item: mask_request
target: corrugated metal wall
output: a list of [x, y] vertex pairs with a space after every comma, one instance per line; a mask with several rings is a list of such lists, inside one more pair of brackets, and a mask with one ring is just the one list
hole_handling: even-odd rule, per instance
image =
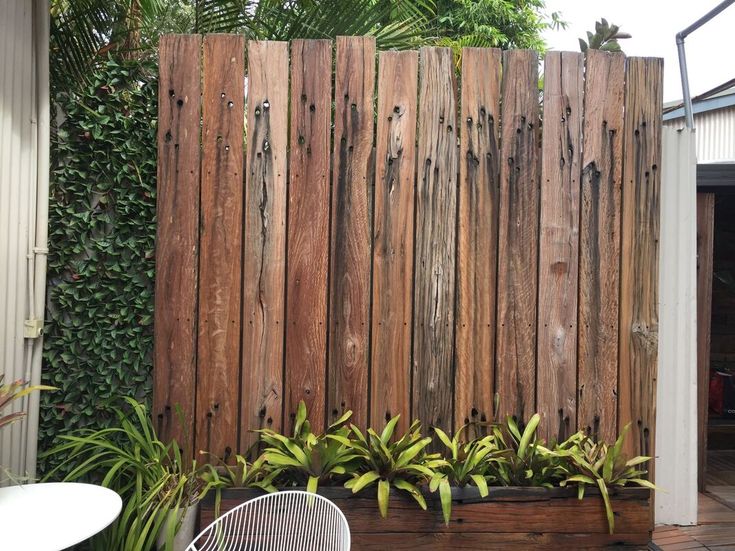
[[[698, 163], [729, 162], [735, 162], [735, 106], [696, 114], [694, 118], [697, 138], [696, 151]], [[678, 118], [664, 122], [664, 127], [679, 129], [684, 126], [684, 118]]]
[[[0, 371], [7, 381], [22, 379], [37, 383], [40, 377], [41, 338], [24, 338], [25, 321], [43, 317], [43, 293], [45, 273], [45, 262], [48, 165], [48, 108], [47, 75], [48, 9], [47, 0], [1, 0], [0, 5]], [[0, 433], [0, 465], [6, 472], [0, 474], [1, 481], [6, 473], [23, 476], [34, 476], [38, 413], [38, 397], [34, 396], [18, 402], [2, 412], [23, 409], [29, 412], [28, 418], [5, 429]], [[39, 236], [37, 221], [40, 214], [41, 231]]]

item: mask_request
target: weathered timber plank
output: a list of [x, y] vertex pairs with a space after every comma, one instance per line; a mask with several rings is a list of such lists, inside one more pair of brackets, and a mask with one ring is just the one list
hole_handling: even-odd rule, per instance
[[288, 43], [272, 41], [249, 41], [248, 46], [248, 122], [244, 232], [243, 281], [243, 344], [241, 409], [241, 451], [246, 451], [257, 439], [257, 434], [248, 431], [265, 428], [281, 431], [282, 415], [286, 231], [288, 119]]
[[537, 550], [566, 549], [584, 550], [603, 549], [609, 546], [616, 549], [646, 549], [650, 538], [647, 533], [631, 534], [563, 534], [532, 532], [524, 533], [487, 532], [483, 533], [454, 533], [432, 532], [413, 533], [407, 538], [406, 534], [392, 533], [378, 533], [362, 534], [353, 532], [352, 551], [369, 551], [431, 549], [435, 551], [505, 551], [509, 549]]
[[620, 241], [623, 109], [625, 66], [625, 58], [623, 54], [589, 50], [586, 55], [584, 132], [580, 229], [579, 280], [578, 397], [577, 425], [579, 429], [604, 441], [613, 442], [617, 435], [618, 326], [619, 306]]
[[410, 421], [410, 387], [413, 265], [414, 181], [417, 104], [418, 58], [417, 52], [381, 52], [379, 62], [375, 200], [374, 204], [373, 301], [372, 305], [371, 398], [370, 424], [376, 428], [395, 415], [402, 415], [397, 430], [401, 433], [408, 428]]
[[627, 58], [623, 147], [624, 163], [623, 167], [620, 323], [620, 352], [618, 417], [620, 429], [631, 422], [631, 432], [626, 444], [626, 452], [654, 456], [656, 383], [658, 336], [658, 242], [660, 222], [659, 215], [662, 108], [662, 85], [663, 63], [659, 58], [633, 58]]
[[455, 429], [471, 421], [485, 422], [494, 419], [494, 357], [495, 339], [499, 183], [499, 160], [500, 83], [501, 53], [499, 49], [479, 48], [464, 48], [462, 54], [462, 72], [461, 111], [462, 137], [460, 147], [460, 178], [458, 202], [457, 305], [455, 365]]
[[[556, 534], [589, 534], [608, 535], [608, 527], [604, 506], [599, 496], [590, 495], [581, 500], [574, 496], [549, 499], [531, 499], [508, 501], [484, 501], [469, 503], [453, 501], [450, 522], [445, 525], [438, 500], [428, 498], [428, 510], [422, 511], [404, 497], [391, 492], [388, 518], [382, 518], [378, 512], [375, 494], [368, 493], [345, 497], [331, 491], [339, 488], [325, 488], [323, 493], [345, 513], [352, 534], [362, 534], [360, 539], [365, 540], [372, 534], [392, 534], [401, 535], [405, 538], [407, 534], [494, 534], [501, 533], [531, 534], [535, 533]], [[615, 496], [611, 502], [615, 517], [615, 525], [617, 533], [647, 535], [652, 528], [649, 513], [649, 499], [640, 495], [636, 498], [620, 499]], [[243, 502], [245, 495], [255, 495], [236, 490], [222, 496], [221, 509], [223, 513]], [[202, 505], [200, 518], [202, 523], [209, 522], [213, 519], [213, 504], [209, 502]]]
[[500, 418], [511, 415], [527, 419], [535, 411], [536, 367], [536, 312], [538, 277], [539, 169], [540, 153], [538, 145], [539, 139], [538, 68], [536, 53], [529, 50], [512, 50], [504, 53], [502, 94], [500, 183], [496, 358], [496, 376]]
[[374, 37], [336, 37], [335, 101], [331, 239], [330, 310], [329, 358], [327, 399], [328, 421], [335, 421], [346, 410], [353, 410], [352, 423], [366, 428], [368, 415], [368, 361], [369, 351], [371, 272], [371, 220], [373, 172], [372, 158], [376, 51]]
[[[192, 35], [163, 35], [159, 47], [158, 145], [156, 268], [154, 347], [153, 417], [160, 439], [176, 439], [190, 457], [193, 449], [196, 366], [197, 299], [198, 282], [200, 158], [199, 138], [201, 106], [200, 65], [201, 37]], [[177, 406], [181, 408], [183, 425], [176, 412]]]
[[579, 211], [583, 117], [583, 54], [570, 52], [548, 52], [545, 59], [544, 84], [544, 121], [542, 133], [542, 166], [540, 200], [540, 226], [537, 375], [537, 410], [541, 413], [542, 421], [539, 433], [548, 441], [565, 439], [576, 430], [577, 354], [577, 312], [579, 237]]
[[299, 401], [305, 400], [313, 426], [317, 428], [324, 424], [327, 332], [327, 284], [329, 241], [329, 187], [331, 103], [331, 73], [332, 69], [331, 42], [327, 40], [293, 40], [291, 46], [291, 123], [290, 138], [287, 263], [285, 403], [284, 427], [288, 432]]
[[712, 300], [714, 227], [714, 212], [715, 196], [711, 193], [697, 193], [697, 340], [698, 400], [698, 483], [700, 491], [704, 491], [707, 466], [706, 456], [707, 450], [707, 433], [710, 363]]
[[203, 99], [201, 201], [198, 367], [201, 371], [197, 379], [196, 448], [222, 457], [230, 456], [238, 447], [239, 384], [241, 324], [241, 292], [244, 100], [244, 38], [234, 35], [205, 35], [203, 51]]
[[451, 49], [425, 47], [420, 50], [421, 77], [419, 99], [418, 168], [416, 190], [413, 361], [412, 416], [421, 420], [425, 427], [437, 426], [449, 431], [452, 425], [453, 376], [452, 371], [454, 318], [457, 161], [456, 103], [453, 58]]

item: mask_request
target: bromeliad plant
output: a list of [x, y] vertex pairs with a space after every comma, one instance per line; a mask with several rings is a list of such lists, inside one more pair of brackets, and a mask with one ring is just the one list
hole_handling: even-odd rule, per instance
[[287, 437], [269, 429], [259, 430], [261, 440], [267, 445], [263, 456], [265, 464], [279, 472], [279, 478], [292, 485], [305, 485], [310, 492], [316, 492], [320, 484], [337, 481], [343, 481], [349, 473], [353, 472], [358, 456], [347, 443], [350, 430], [346, 425], [353, 412], [348, 411], [327, 429], [325, 433], [319, 435], [312, 433], [305, 403], [301, 400], [295, 418], [293, 436]]
[[355, 493], [377, 484], [377, 497], [379, 510], [382, 517], [387, 517], [389, 500], [391, 488], [408, 493], [419, 505], [422, 509], [427, 510], [426, 501], [418, 486], [432, 479], [440, 467], [444, 467], [447, 463], [437, 454], [428, 454], [425, 449], [432, 441], [431, 437], [422, 437], [420, 421], [414, 421], [407, 433], [397, 439], [393, 438], [400, 414], [390, 419], [380, 435], [370, 428], [364, 435], [355, 425], [351, 426], [353, 438], [347, 438], [340, 435], [337, 439], [352, 450], [359, 459], [357, 469], [352, 478], [345, 483], [345, 487], [350, 488]]
[[647, 470], [641, 470], [640, 466], [649, 461], [651, 457], [639, 456], [628, 459], [622, 450], [624, 441], [631, 424], [627, 424], [614, 445], [610, 446], [603, 442], [596, 442], [582, 432], [573, 435], [554, 450], [554, 454], [569, 461], [570, 475], [560, 482], [560, 486], [577, 484], [579, 500], [583, 498], [587, 486], [598, 487], [604, 503], [610, 534], [614, 533], [614, 517], [609, 492], [610, 488], [621, 487], [631, 484], [656, 489], [655, 485], [643, 477], [647, 474]]
[[500, 447], [507, 449], [503, 454], [505, 461], [498, 462], [490, 465], [491, 472], [498, 483], [504, 486], [525, 486], [550, 488], [557, 485], [568, 476], [568, 470], [563, 457], [552, 453], [544, 446], [544, 442], [538, 438], [537, 431], [541, 418], [537, 412], [528, 422], [522, 432], [513, 418], [509, 416], [504, 426], [493, 426], [493, 432]]
[[278, 491], [274, 481], [281, 473], [282, 469], [266, 464], [264, 455], [259, 456], [253, 463], [249, 463], [245, 456], [235, 454], [235, 464], [231, 465], [212, 454], [204, 452], [216, 461], [216, 466], [202, 473], [202, 480], [214, 490], [215, 500], [215, 516], [219, 516], [221, 504], [221, 490], [232, 487], [258, 489], [268, 493], [272, 493]]
[[203, 467], [182, 456], [175, 442], [167, 444], [159, 440], [145, 406], [129, 399], [130, 411], [117, 410], [118, 422], [112, 427], [96, 431], [89, 429], [61, 437], [62, 443], [49, 452], [68, 463], [66, 480], [94, 481], [119, 492], [125, 505], [119, 520], [92, 541], [93, 550], [139, 551], [152, 548], [159, 534], [165, 532], [168, 551], [178, 527], [178, 514], [213, 489], [215, 493], [215, 511], [219, 511], [222, 489], [230, 487], [256, 488], [269, 493], [284, 487], [303, 486], [315, 493], [321, 485], [342, 485], [356, 493], [376, 486], [379, 514], [387, 518], [391, 490], [410, 495], [422, 509], [427, 509], [426, 491], [438, 492], [445, 522], [450, 523], [453, 487], [474, 486], [483, 498], [489, 495], [489, 485], [551, 487], [576, 485], [581, 499], [588, 486], [596, 487], [602, 495], [611, 533], [614, 527], [609, 489], [631, 484], [652, 488], [640, 466], [650, 458], [638, 457], [628, 460], [621, 451], [628, 426], [612, 447], [578, 433], [549, 450], [536, 434], [541, 418], [536, 413], [522, 429], [511, 417], [502, 425], [489, 425], [489, 434], [471, 439], [467, 425], [451, 437], [439, 428], [433, 432], [446, 449], [444, 455], [427, 451], [433, 437], [422, 436], [420, 421], [415, 421], [404, 435], [395, 435], [400, 416], [393, 417], [379, 434], [371, 428], [364, 433], [354, 425], [346, 426], [352, 414], [348, 412], [321, 434], [314, 434], [303, 401], [299, 406], [290, 438], [266, 429], [258, 431], [265, 452], [251, 464], [242, 456], [235, 456], [234, 466], [216, 459]]
[[499, 464], [505, 461], [498, 446], [495, 434], [467, 441], [463, 440], [463, 435], [470, 425], [464, 425], [455, 434], [451, 440], [445, 432], [438, 428], [433, 429], [435, 433], [447, 449], [445, 464], [437, 469], [430, 482], [429, 489], [434, 493], [438, 488], [445, 523], [449, 523], [452, 502], [451, 487], [464, 487], [468, 485], [473, 485], [477, 487], [482, 498], [489, 494], [488, 485], [488, 478], [492, 478], [490, 470], [491, 465], [495, 465], [495, 471], [499, 469]]
[[265, 461], [265, 456], [261, 455], [252, 463], [248, 462], [246, 458], [240, 454], [235, 455], [235, 464], [231, 465], [219, 458], [207, 453], [216, 463], [215, 468], [210, 471], [203, 473], [203, 480], [210, 482], [220, 487], [256, 488], [269, 493], [276, 492], [277, 488], [274, 483], [276, 477], [281, 473], [282, 469], [267, 465]]

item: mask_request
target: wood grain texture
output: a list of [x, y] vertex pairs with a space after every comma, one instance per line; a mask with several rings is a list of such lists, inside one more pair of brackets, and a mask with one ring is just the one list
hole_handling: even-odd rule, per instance
[[242, 370], [241, 451], [245, 452], [257, 439], [257, 434], [248, 431], [264, 428], [280, 431], [282, 427], [282, 408], [284, 339], [287, 181], [288, 113], [288, 43], [272, 41], [250, 41], [248, 45], [248, 62], [247, 163], [244, 224], [243, 291], [243, 350]]
[[714, 215], [715, 195], [711, 193], [697, 193], [697, 363], [698, 377], [697, 381], [698, 389], [698, 484], [701, 492], [705, 489], [707, 443], [708, 407], [710, 369], [711, 322], [712, 310], [713, 259], [714, 231]]
[[453, 421], [452, 395], [454, 390], [452, 367], [455, 288], [456, 206], [458, 163], [455, 89], [453, 55], [450, 49], [425, 47], [420, 50], [421, 79], [419, 96], [418, 167], [416, 190], [413, 359], [412, 417], [420, 419], [425, 427], [434, 426], [450, 431]]
[[203, 44], [203, 78], [201, 206], [199, 316], [196, 441], [198, 449], [207, 451], [220, 457], [229, 457], [238, 447], [238, 434], [241, 316], [242, 209], [243, 199], [244, 67], [244, 38], [234, 35], [206, 35]]
[[401, 415], [397, 431], [402, 434], [410, 425], [410, 388], [413, 264], [414, 190], [415, 175], [418, 68], [418, 54], [410, 52], [381, 52], [379, 62], [375, 197], [374, 202], [372, 335], [371, 370], [371, 426], [378, 427], [395, 415]]
[[500, 418], [504, 419], [506, 415], [514, 415], [521, 419], [526, 419], [535, 412], [536, 369], [536, 313], [538, 278], [539, 176], [540, 151], [538, 146], [539, 140], [538, 66], [536, 53], [529, 50], [512, 50], [504, 53], [503, 72], [500, 183], [496, 358], [496, 373]]
[[548, 52], [545, 59], [544, 82], [544, 119], [542, 135], [542, 166], [540, 200], [540, 231], [537, 357], [537, 409], [543, 418], [539, 432], [547, 441], [563, 441], [576, 430], [577, 358], [577, 310], [579, 243], [579, 212], [583, 115], [583, 81], [584, 59], [582, 54], [570, 52]]
[[579, 281], [578, 398], [577, 424], [579, 429], [608, 442], [614, 441], [617, 435], [618, 346], [621, 196], [623, 111], [624, 102], [625, 55], [589, 49], [586, 55], [584, 133], [580, 230]]
[[627, 59], [625, 104], [622, 228], [621, 263], [619, 403], [618, 415], [620, 428], [631, 422], [631, 431], [626, 443], [626, 451], [630, 454], [654, 456], [658, 333], [658, 275], [661, 145], [663, 60], [658, 58], [640, 58], [632, 57]]
[[495, 334], [499, 187], [499, 160], [500, 84], [501, 54], [499, 49], [479, 48], [464, 48], [462, 52], [462, 67], [460, 169], [458, 205], [457, 305], [455, 365], [455, 429], [471, 421], [485, 422], [493, 419]]
[[338, 37], [336, 41], [335, 98], [330, 275], [330, 325], [327, 405], [329, 421], [336, 421], [345, 410], [353, 410], [352, 422], [361, 427], [367, 427], [368, 411], [368, 376], [371, 276], [373, 159], [372, 154], [374, 114], [373, 100], [376, 62], [375, 39], [371, 37]]
[[[378, 513], [374, 492], [347, 496], [342, 488], [322, 488], [319, 492], [339, 507], [344, 513], [353, 535], [353, 547], [358, 544], [360, 549], [417, 549], [416, 541], [426, 542], [431, 549], [463, 549], [485, 549], [495, 541], [507, 545], [491, 547], [496, 549], [519, 548], [550, 548], [547, 544], [558, 544], [560, 549], [595, 549], [620, 542], [647, 545], [652, 527], [649, 512], [650, 501], [647, 493], [628, 494], [627, 490], [612, 497], [612, 505], [615, 515], [616, 533], [610, 536], [599, 495], [587, 495], [582, 501], [573, 496], [551, 498], [539, 496], [525, 498], [520, 496], [471, 502], [453, 501], [450, 523], [445, 525], [438, 500], [433, 496], [427, 496], [428, 511], [421, 511], [404, 496], [392, 493], [389, 505], [389, 516], [383, 520]], [[221, 508], [223, 513], [241, 503], [258, 495], [256, 491], [235, 489], [222, 492]], [[207, 499], [200, 508], [200, 524], [205, 526], [214, 519], [214, 499]], [[490, 488], [491, 497], [497, 488]], [[580, 547], [586, 541], [590, 547]], [[523, 488], [509, 488], [516, 491]]]
[[[153, 418], [162, 434], [180, 439], [193, 432], [192, 445], [221, 456], [244, 451], [254, 440], [248, 430], [268, 426], [289, 433], [299, 400], [305, 400], [316, 430], [346, 409], [354, 409], [356, 423], [380, 428], [386, 418], [401, 413], [403, 430], [412, 418], [450, 430], [468, 422], [514, 415], [525, 420], [539, 407], [545, 415], [544, 437], [564, 437], [577, 427], [608, 441], [628, 422], [634, 423], [626, 452], [652, 454], [658, 331], [658, 253], [661, 126], [661, 61], [590, 51], [583, 82], [579, 54], [550, 53], [545, 76], [544, 131], [540, 127], [537, 54], [520, 49], [502, 54], [492, 49], [464, 49], [459, 120], [453, 59], [448, 49], [382, 53], [376, 102], [373, 38], [339, 38], [334, 67], [330, 41], [298, 40], [286, 43], [252, 42], [250, 54], [247, 163], [243, 154], [244, 45], [240, 37], [165, 36], [161, 45], [155, 369]], [[174, 424], [176, 404], [184, 408], [184, 426]], [[333, 108], [335, 137], [330, 139]], [[378, 135], [372, 152], [374, 123]]]
[[[201, 37], [189, 35], [166, 35], [161, 37], [159, 49], [158, 141], [157, 214], [153, 392], [153, 419], [160, 438], [166, 441], [176, 439], [190, 457], [193, 449], [196, 367], [197, 302], [199, 245], [199, 210], [200, 174], [199, 123], [201, 111], [200, 61]], [[176, 412], [177, 406], [181, 408], [183, 427]]]
[[352, 532], [356, 542], [350, 547], [354, 551], [383, 551], [387, 549], [394, 551], [412, 551], [418, 549], [431, 549], [435, 551], [505, 551], [509, 549], [538, 550], [548, 551], [553, 549], [598, 550], [607, 548], [616, 549], [646, 549], [649, 538], [647, 533], [628, 534], [618, 532], [614, 535], [582, 533], [578, 534], [563, 534], [543, 532], [516, 533], [510, 532], [473, 532], [469, 533], [453, 532], [424, 532], [412, 533], [408, 538], [406, 534], [373, 532], [366, 534]]
[[291, 432], [293, 416], [300, 401], [305, 400], [312, 424], [316, 429], [324, 424], [327, 335], [327, 285], [329, 242], [329, 192], [331, 97], [331, 76], [332, 67], [331, 42], [327, 40], [293, 40], [291, 47], [291, 126], [290, 135], [287, 266], [287, 309], [284, 429]]

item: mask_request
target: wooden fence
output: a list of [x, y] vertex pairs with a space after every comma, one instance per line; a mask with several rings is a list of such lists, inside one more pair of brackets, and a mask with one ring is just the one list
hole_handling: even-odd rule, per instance
[[[247, 449], [258, 427], [289, 431], [297, 403], [306, 401], [314, 425], [324, 425], [351, 408], [356, 424], [379, 426], [398, 413], [404, 429], [412, 418], [447, 429], [512, 414], [524, 418], [539, 410], [546, 438], [564, 438], [579, 426], [608, 440], [631, 421], [630, 451], [653, 453], [655, 404], [662, 60], [601, 53], [548, 52], [545, 59], [540, 103], [538, 55], [530, 50], [463, 49], [459, 95], [455, 59], [448, 48], [377, 52], [372, 37], [340, 37], [336, 41], [248, 42], [236, 35], [163, 36], [160, 51], [158, 222], [156, 295], [154, 416], [161, 432], [221, 456]], [[176, 404], [182, 408], [183, 425], [177, 421]]]

